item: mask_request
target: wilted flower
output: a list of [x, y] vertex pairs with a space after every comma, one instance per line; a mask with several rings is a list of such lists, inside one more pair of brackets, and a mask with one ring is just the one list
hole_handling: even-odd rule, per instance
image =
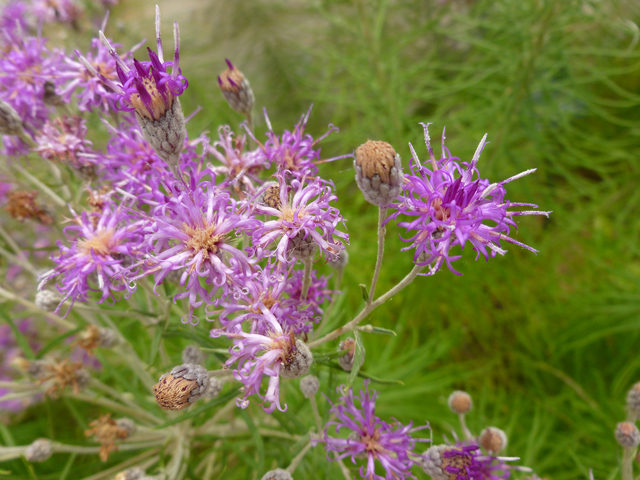
[[35, 149], [43, 159], [67, 163], [74, 167], [79, 168], [89, 163], [88, 159], [82, 158], [82, 154], [89, 152], [91, 150], [92, 142], [86, 139], [87, 131], [86, 120], [78, 116], [60, 117], [46, 122], [42, 130], [36, 138], [37, 147]]

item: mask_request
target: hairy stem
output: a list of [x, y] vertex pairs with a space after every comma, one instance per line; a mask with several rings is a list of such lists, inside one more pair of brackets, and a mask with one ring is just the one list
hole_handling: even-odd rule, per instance
[[383, 207], [379, 207], [378, 228], [378, 246], [376, 264], [372, 281], [371, 286], [369, 290], [368, 303], [370, 306], [375, 296], [375, 290], [381, 267], [384, 251], [384, 243], [386, 230], [384, 226], [384, 222], [387, 213], [387, 209]]
[[311, 276], [312, 262], [310, 258], [309, 258], [304, 261], [304, 273], [302, 289], [301, 295], [303, 301], [306, 301], [308, 292], [310, 286], [311, 280]]

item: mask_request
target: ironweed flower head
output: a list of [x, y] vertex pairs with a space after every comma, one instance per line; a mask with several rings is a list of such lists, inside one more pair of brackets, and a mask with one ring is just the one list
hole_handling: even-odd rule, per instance
[[225, 98], [231, 107], [236, 111], [247, 116], [251, 113], [255, 100], [254, 95], [248, 81], [240, 71], [227, 59], [226, 61], [228, 68], [218, 76], [218, 81], [219, 87]]
[[[412, 422], [405, 426], [396, 421], [390, 424], [375, 416], [375, 405], [378, 393], [368, 391], [368, 382], [365, 382], [365, 389], [360, 391], [360, 395], [354, 397], [352, 388], [334, 404], [330, 402], [332, 406], [330, 412], [338, 419], [327, 423], [327, 427], [334, 425], [336, 433], [343, 429], [351, 431], [348, 438], [329, 437], [327, 428], [323, 439], [315, 442], [324, 442], [328, 460], [342, 459], [350, 456], [355, 464], [358, 457], [367, 457], [366, 466], [361, 466], [359, 472], [361, 477], [366, 479], [385, 480], [414, 478], [411, 472], [415, 455], [413, 451], [417, 442], [430, 441], [423, 439], [416, 439], [411, 436], [413, 432], [430, 427], [428, 426], [412, 428]], [[376, 471], [378, 465], [383, 469], [383, 475]], [[335, 458], [328, 453], [333, 451], [339, 453]]]
[[74, 167], [79, 168], [91, 163], [88, 158], [81, 155], [91, 151], [92, 142], [86, 139], [87, 131], [86, 120], [78, 116], [72, 116], [70, 117], [60, 117], [46, 122], [41, 132], [36, 138], [37, 147], [34, 149], [39, 153], [41, 157], [49, 160], [67, 163]]
[[460, 274], [450, 265], [461, 256], [452, 254], [454, 247], [458, 245], [463, 249], [468, 241], [477, 253], [476, 259], [483, 255], [486, 259], [507, 253], [500, 245], [502, 241], [518, 245], [537, 254], [536, 250], [508, 236], [511, 227], [517, 227], [512, 217], [526, 215], [543, 215], [548, 216], [550, 212], [534, 211], [510, 211], [510, 207], [524, 207], [537, 208], [537, 204], [513, 203], [505, 199], [506, 191], [503, 185], [536, 171], [531, 169], [495, 184], [486, 179], [480, 178], [477, 165], [481, 153], [485, 145], [486, 135], [480, 143], [470, 163], [460, 162], [458, 158], [452, 156], [444, 145], [444, 133], [441, 160], [436, 160], [431, 147], [427, 124], [424, 128], [426, 144], [431, 162], [422, 164], [410, 143], [410, 147], [413, 157], [410, 163], [411, 174], [405, 174], [404, 198], [391, 206], [397, 210], [390, 218], [396, 219], [401, 215], [412, 217], [407, 221], [397, 222], [399, 226], [406, 228], [410, 238], [403, 239], [411, 244], [402, 250], [415, 249], [414, 262], [418, 265], [429, 265], [429, 275], [437, 272], [445, 262], [453, 273]]

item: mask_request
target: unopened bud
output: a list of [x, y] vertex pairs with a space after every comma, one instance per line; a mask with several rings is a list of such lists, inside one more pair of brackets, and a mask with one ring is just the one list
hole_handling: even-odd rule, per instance
[[468, 412], [472, 409], [473, 405], [472, 399], [470, 395], [463, 391], [453, 391], [448, 398], [448, 405], [451, 410], [455, 413], [464, 414]]
[[22, 120], [16, 110], [8, 103], [3, 100], [0, 100], [0, 134], [5, 135], [22, 135], [24, 131]]
[[314, 396], [319, 390], [320, 384], [318, 377], [311, 375], [307, 375], [300, 380], [300, 388], [303, 394], [306, 398], [310, 398]]
[[219, 87], [231, 108], [240, 113], [245, 115], [249, 115], [254, 105], [255, 98], [248, 81], [240, 71], [228, 60], [226, 60], [228, 67], [218, 78]]
[[38, 307], [44, 311], [49, 312], [53, 312], [57, 308], [63, 298], [55, 292], [51, 290], [42, 290], [37, 292], [35, 298], [35, 303]]
[[329, 259], [327, 263], [333, 268], [337, 270], [342, 270], [347, 266], [349, 259], [349, 255], [345, 249], [337, 254], [332, 258]]
[[308, 260], [312, 258], [316, 251], [317, 247], [313, 237], [308, 234], [305, 238], [305, 232], [301, 230], [297, 235], [290, 239], [290, 250], [295, 259], [302, 260]]
[[26, 448], [25, 453], [25, 457], [28, 461], [33, 462], [41, 462], [45, 461], [51, 457], [53, 453], [53, 446], [50, 440], [46, 439], [38, 439]]
[[144, 475], [144, 470], [138, 467], [133, 467], [117, 474], [114, 480], [140, 480]]
[[292, 475], [287, 471], [283, 469], [277, 468], [266, 473], [260, 480], [293, 480]]
[[[346, 371], [350, 372], [352, 370], [354, 361], [355, 351], [356, 344], [354, 338], [348, 338], [339, 343], [339, 350], [346, 351], [345, 355], [338, 357], [338, 362], [341, 367]], [[363, 363], [365, 352], [363, 348]]]
[[479, 438], [479, 445], [488, 452], [494, 454], [496, 454], [506, 448], [507, 444], [507, 437], [504, 431], [495, 427], [488, 427], [482, 431]]
[[209, 387], [206, 392], [205, 396], [209, 399], [213, 399], [218, 397], [222, 391], [224, 387], [224, 382], [222, 379], [215, 377], [211, 377], [209, 381]]
[[121, 418], [116, 420], [116, 425], [121, 429], [126, 432], [127, 438], [132, 436], [135, 434], [137, 427], [133, 420], [126, 418]]
[[209, 375], [206, 369], [200, 365], [190, 364], [184, 364], [173, 368], [170, 373], [163, 375], [153, 389], [155, 394], [157, 403], [162, 408], [168, 410], [182, 410], [201, 398], [205, 393], [209, 386]]
[[[434, 445], [424, 452], [421, 459], [421, 465], [425, 473], [426, 473], [436, 480], [454, 480], [457, 478], [455, 475], [450, 477], [449, 473], [443, 469], [446, 467], [446, 459], [441, 455], [446, 451], [452, 448], [446, 445]], [[465, 465], [451, 465], [459, 468]]]
[[202, 365], [204, 362], [204, 356], [200, 348], [196, 345], [189, 345], [185, 347], [182, 353], [182, 359], [183, 363], [187, 364], [191, 364]]
[[43, 102], [47, 105], [58, 107], [64, 105], [64, 101], [61, 96], [56, 93], [55, 83], [48, 81], [44, 83], [44, 87]]
[[627, 407], [630, 413], [636, 418], [640, 417], [640, 381], [632, 386], [627, 395]]
[[622, 422], [617, 425], [615, 432], [616, 439], [621, 446], [632, 449], [637, 447], [640, 443], [640, 432], [635, 424], [630, 422]]
[[395, 200], [401, 192], [404, 181], [400, 157], [389, 143], [369, 140], [357, 148], [355, 154], [354, 167], [356, 171], [356, 181], [367, 201], [381, 207], [385, 207]]
[[111, 348], [118, 343], [118, 335], [112, 330], [91, 325], [87, 327], [80, 333], [76, 344], [91, 354], [93, 350], [99, 347], [102, 348]]
[[310, 350], [302, 340], [296, 339], [295, 344], [295, 348], [291, 348], [282, 365], [280, 372], [280, 377], [288, 379], [295, 379], [307, 374], [313, 361], [313, 356]]
[[143, 136], [151, 146], [159, 157], [167, 163], [171, 168], [175, 170], [179, 164], [179, 157], [184, 147], [184, 144], [187, 134], [184, 115], [178, 97], [174, 98], [170, 109], [166, 110], [163, 115], [156, 119], [141, 115], [136, 111], [136, 117], [141, 128]]

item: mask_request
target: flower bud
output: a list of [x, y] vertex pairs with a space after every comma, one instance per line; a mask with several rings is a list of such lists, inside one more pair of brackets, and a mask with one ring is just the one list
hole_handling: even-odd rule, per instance
[[630, 422], [622, 422], [617, 425], [615, 432], [616, 439], [621, 446], [632, 449], [637, 447], [640, 443], [640, 432], [635, 424]]
[[140, 115], [136, 109], [136, 117], [141, 128], [143, 136], [151, 146], [159, 157], [167, 163], [171, 168], [175, 170], [179, 164], [179, 156], [184, 147], [184, 144], [187, 134], [184, 115], [178, 97], [174, 98], [170, 109], [166, 110], [163, 115], [156, 119], [144, 115]]
[[200, 348], [196, 345], [189, 345], [182, 351], [182, 359], [183, 363], [187, 364], [191, 364], [202, 365], [204, 362], [204, 356]]
[[442, 456], [442, 453], [452, 447], [446, 445], [434, 445], [424, 452], [421, 459], [421, 465], [425, 473], [426, 473], [436, 480], [452, 480], [449, 476], [449, 474], [442, 469], [446, 466], [443, 465], [445, 460]]
[[224, 382], [222, 379], [215, 377], [211, 377], [209, 381], [209, 387], [206, 392], [205, 396], [209, 399], [217, 398], [222, 391], [224, 387]]
[[50, 440], [41, 438], [36, 440], [30, 445], [26, 449], [24, 454], [26, 459], [31, 462], [41, 462], [45, 461], [51, 457], [53, 453], [53, 446]]
[[627, 407], [630, 413], [636, 418], [640, 417], [640, 382], [638, 382], [632, 386], [632, 387], [628, 392], [626, 402], [627, 400]]
[[356, 181], [366, 200], [374, 205], [385, 207], [395, 200], [401, 192], [404, 181], [400, 157], [391, 145], [385, 142], [369, 140], [357, 148], [355, 154], [354, 167], [356, 171]]
[[51, 290], [41, 290], [36, 293], [35, 300], [35, 304], [41, 309], [46, 312], [53, 312], [58, 306], [62, 300], [62, 297], [55, 292]]
[[200, 365], [190, 364], [184, 364], [173, 368], [170, 373], [163, 375], [153, 389], [155, 394], [158, 405], [162, 408], [168, 410], [182, 410], [201, 398], [209, 387], [209, 375], [206, 369]]
[[0, 100], [0, 135], [16, 135], [20, 136], [24, 134], [24, 130], [22, 120], [16, 110], [8, 103], [3, 100]]
[[[338, 362], [341, 367], [346, 371], [350, 372], [353, 367], [354, 358], [355, 354], [355, 340], [352, 338], [348, 338], [339, 343], [339, 350], [344, 351], [346, 350], [346, 354], [338, 358]], [[363, 363], [364, 361], [364, 356], [365, 352], [363, 347]]]
[[448, 405], [452, 412], [460, 414], [464, 414], [468, 412], [472, 409], [473, 405], [472, 399], [470, 395], [463, 391], [453, 391], [448, 398]]
[[306, 398], [310, 398], [314, 396], [318, 392], [320, 385], [318, 377], [312, 375], [308, 375], [300, 379], [300, 388], [303, 394]]
[[132, 436], [135, 434], [137, 427], [133, 420], [126, 418], [121, 418], [116, 420], [116, 426], [126, 432], [127, 438]]
[[144, 476], [144, 472], [141, 468], [137, 467], [133, 467], [117, 474], [114, 480], [140, 480]]
[[47, 105], [58, 107], [64, 105], [64, 101], [61, 96], [57, 94], [55, 85], [52, 81], [48, 81], [44, 83], [44, 87], [43, 102]]
[[296, 236], [290, 239], [290, 250], [294, 258], [301, 260], [309, 260], [315, 255], [317, 246], [311, 235], [307, 235], [305, 239], [305, 232], [300, 231]]
[[288, 355], [283, 362], [280, 372], [280, 377], [288, 379], [295, 379], [307, 374], [313, 361], [313, 356], [310, 350], [302, 340], [296, 339], [295, 344], [295, 348], [291, 348]]
[[283, 469], [277, 468], [266, 473], [260, 480], [293, 480], [292, 475], [287, 471]]
[[487, 427], [480, 433], [479, 442], [480, 446], [488, 452], [492, 454], [496, 454], [503, 450], [507, 445], [507, 437], [504, 431], [495, 427]]
[[79, 335], [76, 344], [85, 350], [90, 354], [97, 348], [111, 348], [118, 343], [118, 338], [116, 333], [109, 329], [97, 327], [94, 325], [90, 325], [83, 330]]
[[219, 87], [231, 108], [240, 113], [245, 115], [249, 115], [254, 105], [255, 98], [248, 81], [238, 69], [228, 60], [226, 60], [228, 67], [218, 78]]
[[349, 260], [349, 256], [346, 250], [343, 250], [327, 261], [328, 265], [337, 270], [343, 270], [347, 265]]

